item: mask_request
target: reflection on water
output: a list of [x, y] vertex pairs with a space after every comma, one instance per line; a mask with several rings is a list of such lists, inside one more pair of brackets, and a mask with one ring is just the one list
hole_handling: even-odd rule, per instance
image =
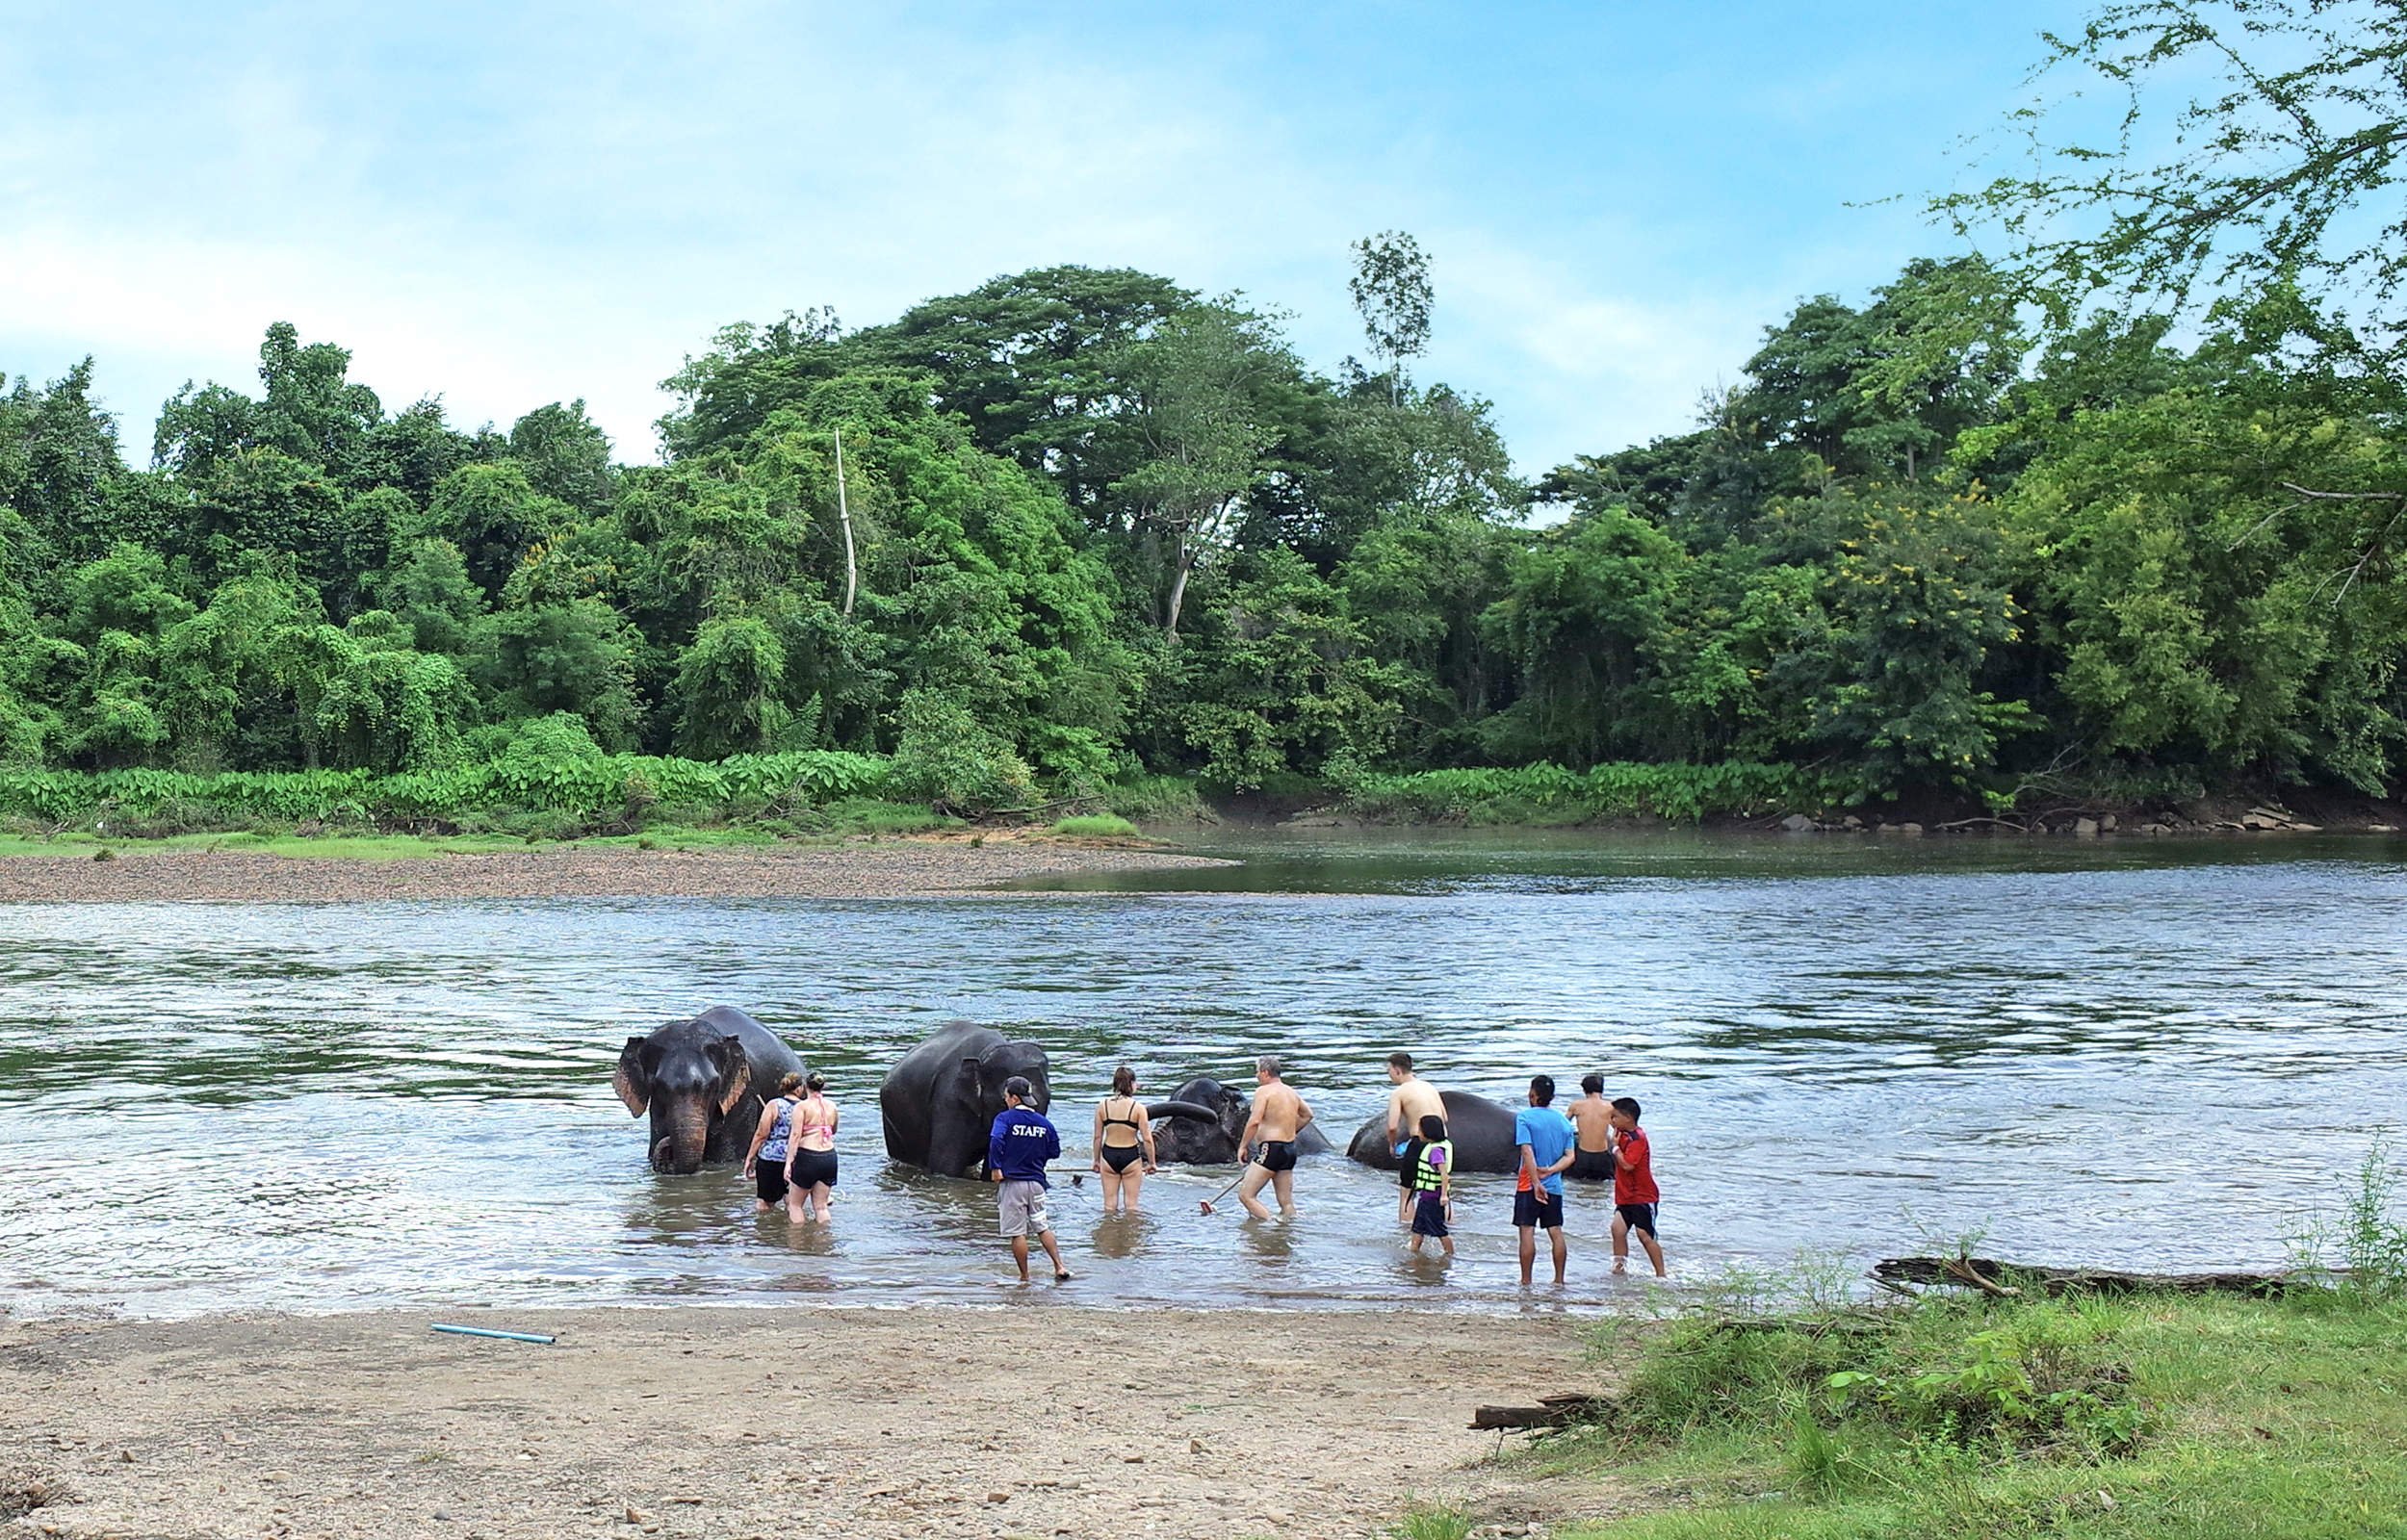
[[[2184, 844], [1459, 836], [1312, 838], [1240, 846], [1247, 867], [1123, 875], [1080, 897], [752, 903], [583, 901], [313, 907], [0, 907], [0, 1308], [175, 1315], [226, 1307], [678, 1298], [1005, 1301], [991, 1189], [887, 1167], [874, 1097], [882, 1068], [939, 1021], [966, 1014], [1048, 1044], [1070, 1157], [1050, 1207], [1085, 1302], [1516, 1304], [1508, 1178], [1464, 1179], [1455, 1264], [1405, 1254], [1389, 1180], [1332, 1159], [1306, 1164], [1294, 1221], [1197, 1212], [1235, 1172], [1171, 1168], [1146, 1182], [1142, 1216], [1107, 1219], [1083, 1159], [1092, 1104], [1123, 1061], [1158, 1095], [1197, 1072], [1240, 1081], [1254, 1054], [1278, 1050], [1336, 1141], [1383, 1105], [1385, 1054], [1410, 1047], [1436, 1080], [1511, 1101], [1540, 1068], [1570, 1086], [1589, 1067], [1648, 1104], [1675, 1270], [1778, 1259], [1806, 1245], [1873, 1255], [1985, 1225], [2000, 1252], [2133, 1264], [2263, 1263], [2407, 1093], [2407, 1014], [2395, 966], [2407, 926], [2396, 849], [2360, 840]], [[736, 1170], [656, 1178], [607, 1076], [627, 1033], [718, 1001], [745, 1006], [794, 1040], [846, 1111], [834, 1223], [802, 1227], [756, 1214]], [[1574, 1187], [1572, 1301], [1633, 1299], [1643, 1285], [1604, 1277], [1609, 1194]]]

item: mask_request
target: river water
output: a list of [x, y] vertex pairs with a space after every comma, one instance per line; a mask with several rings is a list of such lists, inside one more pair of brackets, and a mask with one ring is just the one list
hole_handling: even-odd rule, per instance
[[[1675, 1275], [1783, 1264], [1803, 1248], [1871, 1258], [1978, 1230], [1994, 1255], [2143, 1266], [2268, 1265], [2407, 1101], [2407, 843], [2361, 839], [2116, 843], [1308, 834], [1199, 840], [1245, 866], [1048, 882], [1053, 894], [896, 901], [575, 901], [247, 907], [0, 905], [0, 1309], [20, 1315], [667, 1301], [885, 1303], [1009, 1299], [988, 1190], [887, 1168], [874, 1105], [882, 1069], [939, 1021], [967, 1015], [1047, 1044], [1066, 1143], [1084, 1152], [1093, 1100], [1124, 1060], [1156, 1095], [1196, 1072], [1242, 1082], [1255, 1053], [1277, 1050], [1337, 1138], [1385, 1104], [1384, 1055], [1408, 1047], [1436, 1082], [1516, 1102], [1530, 1073], [1596, 1070], [1647, 1107]], [[1450, 1270], [1403, 1255], [1390, 1180], [1328, 1158], [1299, 1171], [1300, 1219], [1262, 1225], [1196, 1210], [1231, 1171], [1165, 1171], [1135, 1221], [1103, 1221], [1091, 1177], [1053, 1204], [1082, 1304], [1515, 1306], [1509, 1177], [1466, 1179], [1458, 1197], [1462, 1255]], [[742, 1006], [794, 1040], [844, 1108], [842, 1186], [832, 1231], [757, 1217], [735, 1170], [656, 1177], [607, 1077], [627, 1034], [717, 1002]], [[1609, 1194], [1574, 1185], [1569, 1216], [1572, 1305], [1637, 1303], [1643, 1286], [1605, 1275]]]

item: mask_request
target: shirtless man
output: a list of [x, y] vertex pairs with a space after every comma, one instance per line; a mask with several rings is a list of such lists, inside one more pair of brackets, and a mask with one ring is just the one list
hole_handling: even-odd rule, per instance
[[1388, 1056], [1388, 1074], [1393, 1086], [1386, 1112], [1386, 1140], [1397, 1160], [1401, 1190], [1399, 1222], [1408, 1226], [1411, 1221], [1414, 1200], [1412, 1166], [1403, 1158], [1425, 1116], [1436, 1116], [1443, 1122], [1446, 1114], [1439, 1093], [1427, 1082], [1415, 1077], [1411, 1054], [1399, 1051]]
[[1565, 1174], [1575, 1179], [1609, 1181], [1615, 1177], [1613, 1107], [1602, 1095], [1602, 1075], [1591, 1072], [1581, 1078], [1583, 1096], [1566, 1109], [1575, 1130], [1573, 1162]]
[[1257, 1089], [1251, 1115], [1240, 1137], [1240, 1162], [1251, 1160], [1239, 1185], [1239, 1200], [1252, 1218], [1269, 1219], [1271, 1210], [1259, 1201], [1258, 1194], [1265, 1183], [1273, 1185], [1281, 1214], [1292, 1217], [1296, 1211], [1292, 1196], [1292, 1170], [1296, 1163], [1295, 1141], [1314, 1115], [1299, 1095], [1280, 1078], [1280, 1060], [1269, 1054], [1257, 1059]]

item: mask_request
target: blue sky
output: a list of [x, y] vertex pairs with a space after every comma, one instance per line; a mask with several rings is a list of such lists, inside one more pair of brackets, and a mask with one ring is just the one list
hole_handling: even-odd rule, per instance
[[49, 378], [89, 351], [138, 460], [159, 401], [189, 377], [252, 386], [260, 332], [279, 318], [344, 346], [391, 409], [432, 393], [467, 426], [582, 395], [629, 460], [652, 457], [660, 381], [724, 322], [826, 303], [856, 326], [1005, 271], [1055, 262], [1134, 266], [1286, 309], [1306, 358], [1327, 369], [1361, 346], [1344, 290], [1350, 239], [1382, 228], [1411, 229], [1432, 254], [1438, 307], [1431, 355], [1417, 372], [1489, 398], [1525, 471], [1685, 427], [1700, 390], [1736, 378], [1763, 325], [1807, 293], [1861, 294], [1913, 255], [1952, 248], [1915, 211], [1916, 195], [1968, 177], [1951, 146], [2020, 103], [2039, 27], [2074, 22], [2080, 6], [1930, 4], [1259, 5], [709, 4], [134, 5], [0, 2], [0, 372]]

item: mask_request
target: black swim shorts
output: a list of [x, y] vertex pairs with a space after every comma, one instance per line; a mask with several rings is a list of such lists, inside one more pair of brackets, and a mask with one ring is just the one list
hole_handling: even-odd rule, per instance
[[1434, 1238], [1445, 1238], [1449, 1233], [1445, 1219], [1444, 1203], [1441, 1193], [1425, 1190], [1416, 1200], [1411, 1229], [1412, 1234]]
[[1275, 1173], [1293, 1169], [1298, 1162], [1293, 1141], [1261, 1141], [1256, 1146], [1255, 1162], [1266, 1170]]
[[1632, 1228], [1652, 1236], [1656, 1235], [1656, 1205], [1652, 1203], [1617, 1204], [1617, 1214]]
[[775, 1205], [784, 1201], [788, 1188], [783, 1167], [783, 1158], [761, 1154], [756, 1161], [756, 1194], [762, 1203]]
[[1560, 1195], [1540, 1192], [1515, 1192], [1514, 1207], [1514, 1223], [1516, 1228], [1538, 1226], [1557, 1229], [1563, 1225], [1564, 1205]]
[[1581, 1149], [1575, 1150], [1573, 1163], [1565, 1173], [1572, 1178], [1604, 1181], [1613, 1179], [1616, 1173], [1616, 1163], [1611, 1151], [1595, 1151]]
[[807, 1190], [821, 1183], [833, 1188], [839, 1181], [839, 1160], [836, 1152], [799, 1149], [793, 1155], [793, 1176], [794, 1184]]
[[1126, 1146], [1103, 1145], [1099, 1152], [1100, 1160], [1113, 1173], [1123, 1173], [1142, 1157], [1143, 1151], [1141, 1143]]

